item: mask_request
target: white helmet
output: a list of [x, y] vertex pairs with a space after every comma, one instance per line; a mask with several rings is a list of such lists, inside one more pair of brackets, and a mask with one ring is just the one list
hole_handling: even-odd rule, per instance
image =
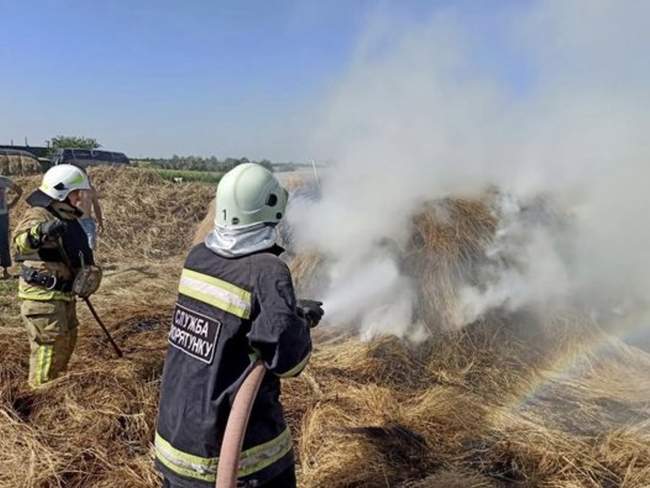
[[252, 163], [245, 163], [237, 166], [223, 176], [218, 185], [216, 195], [216, 208], [215, 225], [231, 229], [241, 228], [260, 223], [278, 223], [284, 215], [288, 198], [288, 193], [269, 170], [258, 164]]
[[39, 190], [55, 200], [62, 201], [66, 199], [70, 192], [77, 190], [91, 190], [88, 178], [84, 171], [74, 165], [66, 164], [61, 164], [51, 168], [45, 173]]

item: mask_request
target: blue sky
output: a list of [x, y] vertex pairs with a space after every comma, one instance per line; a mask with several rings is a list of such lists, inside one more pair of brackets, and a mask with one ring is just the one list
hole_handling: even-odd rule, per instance
[[106, 148], [125, 151], [131, 156], [186, 154], [229, 156], [268, 157], [276, 160], [303, 159], [320, 156], [304, 153], [299, 140], [322, 101], [345, 73], [370, 17], [380, 9], [414, 23], [439, 10], [453, 9], [477, 42], [476, 62], [492, 67], [515, 94], [526, 90], [530, 78], [523, 58], [502, 36], [505, 19], [528, 1], [503, 0], [494, 2], [471, 0], [405, 1], [396, 2], [298, 0], [234, 1], [205, 0], [171, 1], [164, 0], [60, 1], [0, 0], [0, 108], [0, 143], [22, 142], [25, 135], [33, 146], [56, 134], [83, 135], [97, 138]]

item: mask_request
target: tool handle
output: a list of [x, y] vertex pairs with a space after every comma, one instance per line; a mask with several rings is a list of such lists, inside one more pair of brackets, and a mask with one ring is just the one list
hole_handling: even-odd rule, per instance
[[[88, 297], [81, 297], [86, 304], [91, 313], [96, 321], [102, 329], [112, 346], [116, 353], [119, 358], [123, 358], [123, 353], [119, 347], [115, 342], [107, 329], [101, 320], [94, 308]], [[65, 264], [72, 274], [73, 268], [71, 262], [67, 253], [66, 252], [61, 239], [59, 239], [57, 248]], [[82, 262], [83, 264], [83, 256], [81, 256]]]
[[90, 298], [84, 297], [86, 298], [82, 298], [88, 307], [91, 313], [95, 319], [102, 329], [112, 346], [116, 353], [118, 357], [123, 358], [123, 353], [119, 347], [115, 342], [107, 329], [96, 312], [92, 304], [89, 299]]

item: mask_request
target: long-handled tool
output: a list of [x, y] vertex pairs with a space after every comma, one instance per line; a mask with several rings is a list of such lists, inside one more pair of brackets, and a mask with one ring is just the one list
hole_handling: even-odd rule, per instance
[[88, 297], [82, 297], [82, 299], [86, 304], [91, 313], [96, 321], [102, 329], [112, 346], [116, 353], [118, 357], [123, 358], [123, 353], [119, 347], [116, 343], [98, 315]]
[[[86, 304], [92, 315], [103, 331], [114, 349], [119, 358], [123, 358], [123, 353], [112, 337], [108, 330], [105, 326], [94, 308], [94, 307], [87, 296], [79, 296]], [[72, 273], [74, 271], [69, 257], [63, 246], [60, 238], [57, 243], [58, 250], [65, 264]], [[82, 263], [83, 265], [83, 256], [80, 256]]]

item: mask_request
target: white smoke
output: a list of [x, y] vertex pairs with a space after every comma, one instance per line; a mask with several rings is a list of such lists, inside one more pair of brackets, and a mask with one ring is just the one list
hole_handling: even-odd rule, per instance
[[458, 324], [462, 325], [475, 321], [487, 310], [498, 308], [514, 311], [525, 305], [534, 305], [541, 308], [559, 304], [571, 293], [571, 280], [566, 267], [567, 262], [558, 248], [559, 240], [544, 223], [532, 222], [522, 215], [522, 208], [511, 196], [504, 196], [498, 204], [499, 224], [494, 240], [486, 252], [488, 260], [484, 266], [481, 286], [465, 286], [460, 289], [460, 305]]
[[[332, 261], [330, 288], [323, 295], [337, 323], [358, 319], [367, 333], [406, 333], [413, 318], [413, 288], [400, 274], [386, 240], [402, 245], [408, 237], [409, 219], [426, 199], [479, 194], [490, 184], [511, 197], [499, 207], [500, 227], [491, 251], [494, 265], [488, 264], [484, 283], [462, 288], [461, 324], [472, 321], [494, 307], [514, 309], [533, 304], [547, 306], [577, 297], [597, 302], [605, 297], [628, 295], [646, 297], [650, 288], [650, 193], [647, 188], [650, 177], [650, 63], [646, 62], [650, 46], [650, 2], [603, 0], [550, 0], [531, 3], [529, 9], [519, 8], [500, 21], [501, 34], [531, 77], [519, 94], [495, 67], [480, 59], [482, 37], [474, 35], [458, 10], [439, 11], [426, 21], [402, 22], [398, 29], [387, 12], [379, 12], [370, 23], [348, 71], [328, 100], [322, 120], [314, 132], [314, 153], [337, 162], [335, 167], [323, 175], [322, 200], [313, 205], [295, 206], [290, 214], [300, 246], [320, 249]], [[565, 246], [566, 237], [545, 226], [523, 224], [519, 204], [543, 193], [571, 215], [574, 232], [570, 246]]]

